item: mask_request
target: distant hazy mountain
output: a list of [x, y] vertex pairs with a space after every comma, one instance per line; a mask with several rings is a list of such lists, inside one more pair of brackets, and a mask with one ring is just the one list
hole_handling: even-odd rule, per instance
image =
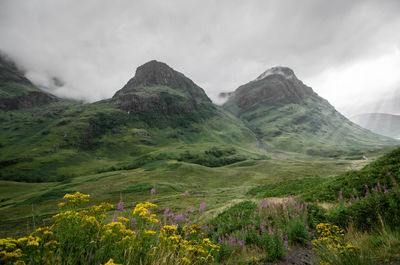
[[354, 122], [367, 129], [379, 134], [394, 138], [400, 139], [400, 115], [395, 115], [384, 113], [366, 113], [351, 117], [350, 119]]
[[390, 139], [370, 132], [353, 123], [341, 114], [327, 101], [319, 96], [309, 87], [299, 80], [291, 69], [284, 67], [275, 67], [266, 71], [256, 79], [237, 88], [222, 107], [227, 110], [245, 122], [258, 136], [261, 145], [267, 145], [276, 149], [313, 154], [332, 156], [342, 154], [354, 148], [379, 146], [394, 142]]

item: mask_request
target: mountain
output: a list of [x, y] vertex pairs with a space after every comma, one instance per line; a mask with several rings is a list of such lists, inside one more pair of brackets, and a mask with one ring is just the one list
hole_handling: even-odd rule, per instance
[[137, 68], [135, 75], [126, 85], [113, 96], [112, 100], [115, 106], [121, 109], [141, 113], [155, 112], [165, 114], [179, 114], [197, 111], [203, 106], [213, 108], [211, 101], [207, 96], [203, 89], [198, 86], [191, 80], [181, 73], [174, 70], [164, 63], [153, 60]]
[[[169, 161], [180, 161], [212, 167], [230, 164], [250, 158], [265, 159], [265, 155], [254, 149], [255, 135], [240, 120], [213, 104], [201, 88], [188, 78], [161, 62], [151, 61], [137, 68], [135, 76], [120, 90], [112, 98], [89, 104], [82, 104], [61, 100], [49, 95], [48, 104], [36, 104], [29, 108], [7, 108], [0, 111], [0, 179], [34, 182], [67, 180], [74, 176], [92, 173], [128, 169], [140, 168], [150, 163], [158, 163], [165, 164]], [[36, 88], [27, 80], [20, 78], [28, 89], [46, 95], [48, 94]], [[2, 69], [2, 75], [16, 70], [9, 64]], [[0, 100], [7, 101], [8, 97], [1, 94]], [[6, 85], [15, 84], [12, 79]]]
[[9, 59], [4, 55], [0, 54], [0, 109], [4, 110], [27, 109], [45, 105], [58, 100], [56, 97], [39, 89], [26, 78], [24, 76], [22, 71]]
[[400, 139], [400, 115], [395, 115], [384, 113], [365, 113], [363, 114], [357, 115], [350, 118], [353, 122], [375, 133], [383, 135], [394, 138]]
[[397, 142], [385, 137], [374, 134], [353, 123], [341, 114], [326, 100], [317, 95], [313, 90], [298, 79], [292, 70], [286, 67], [275, 67], [266, 71], [254, 80], [236, 89], [223, 106], [223, 108], [242, 120], [250, 128], [257, 134], [259, 141], [259, 146], [270, 150], [274, 149], [332, 157], [344, 154], [354, 155], [359, 153], [360, 148], [371, 148], [380, 146], [397, 144]]
[[143, 119], [159, 126], [163, 124], [166, 126], [170, 126], [174, 123], [184, 124], [188, 125], [192, 122], [197, 122], [211, 116], [216, 115], [217, 109], [216, 107], [207, 96], [203, 89], [198, 86], [191, 80], [181, 73], [176, 71], [164, 63], [153, 60], [137, 68], [135, 75], [122, 89], [115, 93], [111, 100], [112, 105], [127, 112], [138, 115], [139, 119]]

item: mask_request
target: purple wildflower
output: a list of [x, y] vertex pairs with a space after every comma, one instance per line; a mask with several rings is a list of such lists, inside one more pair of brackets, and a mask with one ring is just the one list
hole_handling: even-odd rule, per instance
[[155, 194], [156, 192], [156, 190], [154, 186], [153, 187], [151, 190], [151, 194]]
[[186, 196], [190, 195], [189, 194], [189, 191], [187, 189], [184, 194]]
[[121, 200], [118, 204], [118, 208], [116, 208], [120, 211], [123, 211], [124, 207], [123, 206], [124, 202]]
[[204, 201], [202, 204], [201, 202], [200, 209], [199, 207], [200, 212], [204, 211], [206, 204]]
[[117, 217], [113, 217], [112, 223], [113, 222], [118, 222], [118, 221]]
[[183, 216], [181, 212], [180, 214], [178, 214], [175, 218], [176, 221], [180, 221], [183, 220]]
[[169, 208], [167, 207], [164, 212], [164, 215], [168, 215], [169, 211]]

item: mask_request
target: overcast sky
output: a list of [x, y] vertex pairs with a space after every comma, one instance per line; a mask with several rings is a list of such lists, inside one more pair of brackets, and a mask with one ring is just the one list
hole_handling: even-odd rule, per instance
[[[370, 110], [400, 113], [400, 1], [336, 0], [238, 1], [142, 0], [88, 0], [82, 1], [62, 0], [0, 0], [0, 49], [25, 68], [27, 77], [60, 96], [81, 99], [90, 102], [110, 97], [134, 75], [136, 67], [152, 59], [162, 61], [184, 74], [203, 88], [214, 102], [220, 103], [217, 93], [231, 91], [253, 79], [270, 67], [277, 66], [287, 66], [293, 69], [298, 77], [311, 87], [321, 96], [327, 99], [340, 111], [349, 116]], [[55, 76], [65, 83], [63, 87], [55, 87], [50, 80]]]

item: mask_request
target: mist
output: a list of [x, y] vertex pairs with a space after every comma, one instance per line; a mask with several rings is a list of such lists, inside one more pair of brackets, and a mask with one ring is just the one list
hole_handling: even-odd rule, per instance
[[98, 1], [36, 0], [26, 1], [4, 0], [0, 4], [0, 49], [25, 69], [27, 77], [40, 87], [59, 96], [91, 102], [111, 97], [134, 75], [136, 67], [153, 59], [165, 62], [176, 70], [183, 73], [204, 89], [211, 99], [218, 104], [224, 102], [217, 96], [221, 92], [233, 91], [239, 86], [252, 80], [267, 69], [278, 65], [292, 68], [297, 76], [346, 115], [351, 116], [374, 109], [391, 113], [399, 113], [398, 101], [389, 102], [393, 96], [398, 96], [400, 85], [400, 34], [399, 1], [329, 1], [307, 0], [300, 3], [289, 1], [177, 1]]

